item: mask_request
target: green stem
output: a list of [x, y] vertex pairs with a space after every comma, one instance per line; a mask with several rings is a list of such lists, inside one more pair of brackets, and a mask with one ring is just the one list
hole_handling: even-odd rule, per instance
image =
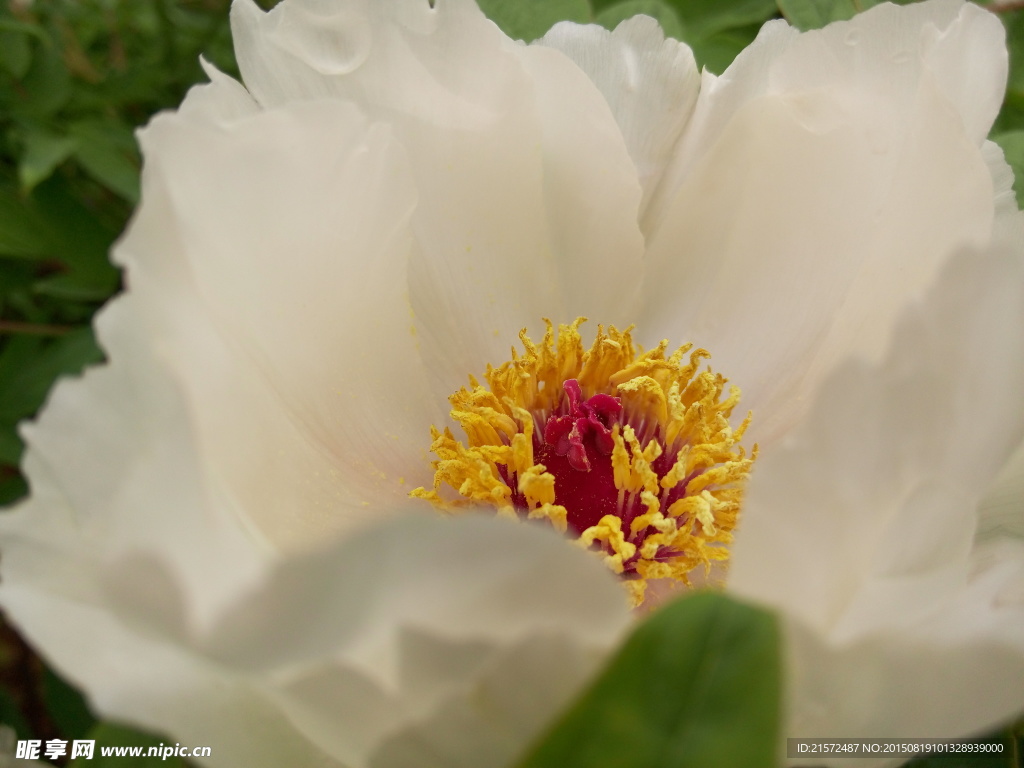
[[982, 6], [987, 10], [994, 13], [1008, 13], [1024, 9], [1024, 0], [1007, 0], [1004, 2], [992, 3]]
[[28, 323], [12, 321], [0, 321], [0, 335], [8, 334], [9, 335], [32, 335], [59, 336], [68, 333], [74, 329], [68, 326]]

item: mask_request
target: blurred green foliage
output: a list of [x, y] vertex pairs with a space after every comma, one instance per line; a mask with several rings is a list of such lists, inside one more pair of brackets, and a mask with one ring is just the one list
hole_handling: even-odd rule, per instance
[[[15, 425], [37, 413], [55, 379], [103, 359], [89, 326], [94, 314], [120, 287], [122, 277], [106, 256], [138, 201], [140, 158], [132, 132], [158, 110], [176, 107], [192, 84], [205, 79], [198, 61], [201, 55], [224, 71], [237, 75], [230, 37], [227, 0], [0, 0], [0, 506], [16, 501], [28, 491], [18, 467], [24, 449]], [[816, 28], [877, 4], [874, 0], [479, 0], [481, 7], [511, 36], [529, 41], [540, 36], [557, 20], [593, 21], [609, 28], [639, 12], [657, 17], [668, 34], [690, 43], [699, 64], [718, 74], [753, 40], [764, 21], [782, 16], [801, 29]], [[0, 720], [14, 727], [21, 738], [92, 737], [111, 744], [149, 743], [147, 738], [95, 722], [79, 694], [42, 665], [15, 633], [0, 625]], [[1024, 3], [1010, 3], [999, 11], [1009, 35], [1011, 69], [1006, 103], [993, 131], [1020, 179], [1024, 165]], [[1005, 740], [1019, 752], [1019, 736], [994, 735]]]

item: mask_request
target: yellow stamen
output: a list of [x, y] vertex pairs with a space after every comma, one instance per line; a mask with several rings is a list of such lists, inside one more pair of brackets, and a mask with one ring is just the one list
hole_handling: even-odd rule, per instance
[[465, 431], [465, 443], [456, 440], [449, 429], [432, 429], [435, 477], [432, 489], [419, 488], [411, 493], [451, 513], [474, 504], [493, 506], [501, 516], [531, 519], [546, 518], [560, 531], [568, 531], [583, 547], [601, 551], [608, 566], [621, 575], [634, 603], [642, 603], [649, 579], [671, 579], [688, 585], [688, 574], [700, 565], [708, 572], [713, 561], [726, 559], [743, 498], [743, 490], [757, 452], [756, 445], [749, 456], [739, 444], [750, 422], [750, 413], [735, 430], [728, 422], [741, 394], [732, 386], [723, 400], [727, 379], [709, 370], [699, 371], [710, 353], [685, 344], [666, 358], [667, 340], [646, 353], [634, 345], [630, 330], [598, 326], [595, 342], [585, 352], [579, 332], [584, 317], [555, 329], [549, 320], [542, 343], [536, 345], [523, 330], [519, 335], [524, 351], [497, 368], [487, 366], [484, 385], [471, 376], [469, 386], [451, 395], [451, 416]]

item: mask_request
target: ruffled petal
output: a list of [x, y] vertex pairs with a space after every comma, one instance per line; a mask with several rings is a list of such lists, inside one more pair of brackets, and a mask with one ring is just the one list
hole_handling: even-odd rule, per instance
[[371, 768], [503, 768], [512, 764], [552, 721], [580, 692], [596, 671], [607, 649], [585, 648], [576, 640], [560, 634], [537, 633], [488, 658], [471, 679], [442, 698], [433, 711], [391, 735], [381, 745], [371, 760]]
[[522, 327], [539, 337], [542, 317], [565, 323], [584, 315], [596, 322], [629, 325], [639, 298], [643, 242], [635, 220], [641, 194], [634, 169], [606, 104], [589, 80], [559, 52], [537, 47], [516, 49], [528, 78], [508, 97], [507, 110], [492, 130], [468, 130], [454, 137], [419, 126], [411, 152], [420, 165], [417, 179], [424, 194], [415, 219], [418, 249], [412, 264], [410, 291], [423, 343], [423, 352], [436, 375], [438, 397], [445, 397], [463, 384], [468, 374], [481, 375], [486, 364], [504, 362]]
[[798, 36], [782, 24], [770, 24], [720, 79], [707, 79], [664, 186], [665, 197], [654, 205], [644, 296], [646, 324], [667, 328], [713, 351], [717, 367], [744, 389], [745, 402], [755, 408], [754, 438], [768, 441], [786, 431], [807, 405], [807, 396], [830, 370], [850, 353], [879, 356], [906, 298], [928, 288], [945, 258], [959, 245], [984, 246], [993, 236], [995, 182], [987, 163], [979, 126], [992, 118], [991, 94], [1000, 90], [1007, 76], [1002, 28], [994, 17], [972, 5], [938, 1], [907, 8], [882, 5], [852, 20]]
[[[93, 603], [108, 583], [117, 584], [128, 601], [130, 589], [143, 592], [165, 576], [182, 588], [174, 600], [146, 611], [145, 620], [176, 636], [203, 625], [261, 576], [269, 555], [229, 504], [222, 504], [215, 485], [209, 485], [197, 447], [199, 439], [188, 415], [187, 400], [138, 323], [129, 300], [122, 298], [104, 310], [98, 322], [99, 334], [112, 358], [111, 364], [88, 370], [81, 379], [64, 381], [57, 385], [38, 421], [21, 427], [28, 448], [23, 465], [31, 487], [32, 497], [0, 518], [0, 534], [3, 538], [3, 583], [14, 586], [27, 583], [70, 599]], [[117, 567], [128, 578], [108, 577], [107, 569]], [[140, 569], [161, 574], [150, 579], [139, 574]], [[58, 621], [52, 631], [64, 633]]]
[[[1019, 682], [1024, 676], [1024, 546], [1017, 544], [977, 553], [969, 580], [947, 596], [946, 605], [915, 622], [913, 627], [894, 627], [889, 631], [869, 634], [846, 643], [836, 643], [790, 618], [785, 627], [790, 675], [789, 697], [801, 703], [785, 729], [790, 738], [861, 738], [914, 737], [949, 738], [977, 735], [1005, 723], [1024, 708], [1024, 699]], [[906, 762], [899, 758], [836, 759], [821, 755], [812, 761], [790, 761], [794, 763], [853, 768], [895, 766]]]
[[[416, 199], [404, 155], [386, 126], [369, 123], [352, 105], [337, 101], [306, 102], [227, 119], [190, 97], [180, 113], [160, 116], [140, 135], [146, 159], [142, 206], [114, 256], [127, 266], [132, 314], [123, 321], [145, 325], [152, 341], [188, 393], [189, 416], [201, 438], [202, 463], [221, 491], [276, 548], [300, 547], [363, 519], [367, 506], [401, 501], [410, 489], [430, 481], [422, 438], [445, 411], [426, 391], [426, 373], [417, 352], [405, 277], [412, 240], [409, 222]], [[222, 76], [195, 95], [217, 88], [235, 97], [238, 85]]]
[[78, 686], [89, 692], [91, 706], [101, 715], [161, 734], [173, 734], [172, 740], [189, 747], [210, 746], [212, 755], [203, 764], [224, 768], [345, 768], [313, 745], [288, 721], [275, 702], [251, 681], [200, 658], [189, 650], [152, 637], [116, 616], [108, 606], [82, 603], [25, 585], [4, 585], [0, 591], [5, 610], [16, 617], [19, 629], [45, 649], [47, 660]]
[[322, 748], [352, 766], [470, 765], [499, 768], [509, 763], [585, 682], [597, 662], [632, 621], [623, 591], [597, 559], [577, 550], [551, 530], [473, 515], [459, 520], [410, 517], [367, 531], [318, 556], [289, 562], [223, 622], [206, 647], [226, 664], [275, 683], [268, 689], [301, 730]]
[[1024, 443], [1014, 453], [981, 502], [980, 513], [977, 535], [979, 542], [986, 542], [1006, 537], [1024, 540]]
[[[247, 87], [263, 105], [328, 96], [356, 101], [373, 118], [390, 123], [410, 158], [419, 198], [412, 223], [417, 246], [411, 263], [410, 290], [421, 353], [434, 373], [436, 397], [442, 400], [487, 364], [505, 360], [520, 328], [542, 329], [542, 317], [565, 323], [580, 315], [617, 324], [631, 323], [638, 296], [643, 244], [636, 222], [641, 193], [637, 173], [607, 102], [586, 75], [561, 53], [511, 42], [468, 0], [442, 0], [431, 7], [425, 2], [289, 2], [265, 14], [249, 0], [234, 3], [232, 18], [240, 65]], [[321, 46], [308, 39], [311, 34], [345, 42]]]
[[59, 672], [88, 692], [92, 706], [99, 715], [174, 736], [190, 746], [212, 746], [215, 765], [236, 768], [248, 766], [336, 766], [304, 739], [253, 684], [207, 662], [188, 648], [189, 638], [213, 626], [223, 611], [260, 581], [269, 563], [268, 553], [206, 479], [184, 395], [154, 350], [127, 298], [121, 298], [103, 312], [98, 328], [113, 361], [57, 386], [38, 422], [22, 428], [28, 447], [24, 467], [32, 488], [32, 498], [0, 517], [0, 546], [3, 552], [0, 600], [7, 616]]
[[[791, 721], [804, 736], [920, 736], [923, 722], [929, 735], [959, 736], [990, 725], [1024, 706], [1019, 686], [1007, 686], [1024, 663], [1024, 644], [1006, 644], [1012, 628], [1024, 623], [1023, 602], [995, 609], [992, 598], [976, 603], [973, 542], [979, 500], [1021, 440], [1024, 422], [1018, 399], [1024, 385], [1024, 353], [1018, 331], [1024, 324], [1024, 265], [1015, 240], [993, 253], [962, 252], [944, 271], [925, 301], [906, 310], [884, 360], [847, 362], [826, 381], [803, 423], [760, 459], [752, 477], [728, 588], [779, 609], [793, 627]], [[968, 690], [981, 692], [982, 681], [1003, 680], [983, 707], [980, 692], [969, 716], [960, 705], [929, 721], [938, 706], [934, 692], [964, 686], [973, 669], [980, 675]], [[1010, 570], [1024, 567], [1011, 557]], [[943, 701], [964, 700], [946, 693]]]
[[569, 56], [593, 81], [609, 104], [637, 170], [644, 193], [644, 203], [641, 207], [641, 221], [645, 205], [655, 193], [672, 151], [690, 119], [700, 86], [700, 75], [691, 49], [683, 43], [666, 37], [655, 20], [646, 16], [637, 16], [619, 24], [613, 32], [596, 25], [581, 25], [564, 22], [556, 25], [534, 44], [555, 48]]

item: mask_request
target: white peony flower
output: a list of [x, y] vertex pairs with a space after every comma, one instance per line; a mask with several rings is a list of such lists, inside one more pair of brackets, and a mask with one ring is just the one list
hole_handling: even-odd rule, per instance
[[[57, 386], [39, 420], [24, 429], [32, 497], [0, 521], [1, 603], [39, 650], [88, 693], [98, 712], [213, 748], [210, 766], [507, 766], [580, 689], [632, 622], [622, 588], [601, 561], [545, 529], [471, 515], [444, 521], [410, 491], [433, 486], [430, 427], [449, 424], [447, 398], [507, 356], [522, 327], [539, 341], [546, 319], [627, 327], [648, 350], [662, 339], [706, 347], [754, 415], [742, 444], [760, 449], [742, 504], [726, 588], [777, 608], [786, 628], [786, 736], [958, 736], [997, 724], [1024, 708], [1024, 545], [1021, 533], [1023, 460], [1007, 463], [1023, 435], [1024, 229], [1001, 153], [987, 138], [1007, 77], [1003, 31], [994, 16], [956, 0], [879, 8], [806, 35], [773, 21], [721, 77], [698, 73], [691, 52], [640, 16], [613, 31], [561, 23], [533, 46], [509, 40], [467, 0], [287, 0], [268, 13], [236, 0], [231, 19], [245, 87], [213, 69], [176, 113], [157, 116], [143, 132], [143, 202], [113, 257], [126, 268], [129, 288], [96, 321], [110, 363]], [[636, 449], [610, 493], [636, 481], [625, 505], [651, 525], [701, 562], [722, 554], [748, 466], [687, 496], [687, 514], [671, 513], [667, 469], [650, 470], [637, 415], [682, 429], [659, 361], [646, 384], [628, 375], [617, 447]], [[558, 522], [567, 492], [548, 488], [530, 453], [520, 471], [537, 485], [491, 485], [498, 510], [523, 505]], [[506, 441], [567, 412], [530, 411], [530, 399], [497, 402], [484, 425], [507, 425]], [[739, 441], [739, 421], [714, 397], [700, 410], [706, 443]], [[628, 570], [631, 556], [609, 525], [589, 535], [618, 569]], [[648, 435], [682, 468], [699, 451]], [[555, 386], [581, 371], [544, 362]]]

